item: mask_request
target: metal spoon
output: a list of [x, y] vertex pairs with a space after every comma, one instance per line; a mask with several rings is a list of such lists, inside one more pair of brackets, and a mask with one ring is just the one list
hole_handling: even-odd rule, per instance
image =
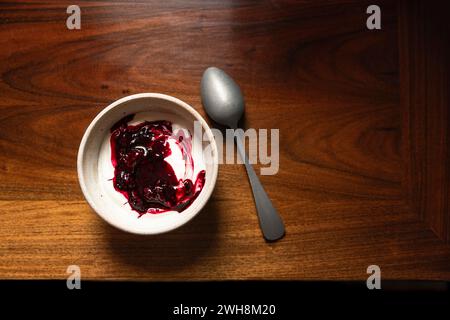
[[[215, 121], [220, 124], [225, 125], [233, 129], [237, 129], [237, 125], [239, 120], [243, 114], [245, 105], [243, 96], [239, 87], [232, 78], [220, 69], [213, 67], [209, 67], [204, 73], [201, 82], [201, 92], [202, 102], [207, 114]], [[260, 225], [264, 238], [269, 241], [274, 241], [283, 237], [285, 230], [283, 222], [277, 211], [274, 207], [249, 161], [245, 153], [242, 134], [236, 134], [237, 149], [244, 162], [251, 186], [257, 210]]]

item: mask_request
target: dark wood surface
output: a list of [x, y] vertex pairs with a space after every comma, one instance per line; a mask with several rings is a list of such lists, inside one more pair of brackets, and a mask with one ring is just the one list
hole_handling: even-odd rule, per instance
[[400, 50], [402, 89], [402, 96], [403, 133], [406, 138], [404, 143], [407, 168], [406, 183], [408, 196], [414, 209], [420, 217], [436, 234], [439, 238], [446, 242], [450, 242], [450, 209], [449, 205], [450, 187], [450, 114], [449, 110], [450, 104], [449, 90], [450, 86], [450, 24], [446, 15], [450, 10], [450, 3], [444, 1], [429, 5], [424, 1], [401, 2], [400, 31], [403, 35]]
[[[78, 264], [85, 279], [145, 279], [149, 280], [232, 279], [365, 279], [367, 266], [374, 264], [380, 265], [383, 279], [450, 279], [450, 247], [429, 226], [411, 200], [410, 190], [427, 182], [412, 179], [410, 151], [414, 142], [404, 135], [406, 122], [400, 95], [405, 95], [402, 83], [413, 75], [399, 71], [399, 44], [404, 43], [403, 20], [408, 11], [394, 1], [379, 1], [382, 11], [382, 30], [370, 31], [366, 28], [366, 9], [370, 1], [237, 1], [79, 2], [82, 12], [82, 30], [70, 31], [65, 27], [66, 8], [70, 3], [47, 1], [40, 4], [2, 3], [0, 13], [0, 178], [0, 278], [65, 278], [67, 265]], [[261, 236], [249, 185], [242, 165], [221, 165], [216, 190], [206, 208], [193, 222], [171, 233], [153, 237], [133, 236], [110, 227], [95, 215], [84, 200], [77, 181], [76, 154], [83, 132], [96, 114], [109, 103], [125, 95], [142, 92], [162, 92], [183, 99], [205, 116], [199, 98], [199, 82], [203, 70], [211, 65], [223, 68], [239, 82], [245, 94], [247, 104], [245, 128], [280, 128], [280, 170], [276, 176], [261, 176], [262, 182], [286, 223], [287, 235], [282, 241], [266, 244]]]

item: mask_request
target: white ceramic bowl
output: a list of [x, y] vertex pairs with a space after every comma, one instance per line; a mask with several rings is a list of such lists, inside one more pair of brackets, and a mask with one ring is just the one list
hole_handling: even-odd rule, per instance
[[[81, 189], [88, 203], [99, 216], [112, 225], [122, 230], [137, 234], [157, 234], [167, 232], [182, 226], [198, 214], [207, 202], [211, 195], [215, 186], [218, 172], [218, 157], [217, 148], [212, 131], [199, 113], [186, 103], [176, 98], [166, 95], [155, 93], [143, 93], [125, 97], [114, 102], [100, 112], [91, 123], [85, 132], [79, 148], [77, 163], [78, 176]], [[132, 210], [124, 196], [115, 190], [111, 179], [114, 175], [114, 169], [111, 162], [110, 129], [118, 121], [129, 114], [135, 114], [134, 120], [129, 123], [144, 121], [163, 120], [171, 121], [174, 129], [182, 128], [187, 129], [192, 133], [192, 139], [200, 140], [197, 149], [193, 140], [194, 177], [198, 171], [204, 169], [206, 173], [204, 186], [199, 195], [188, 208], [181, 212], [172, 211], [156, 214], [145, 214], [140, 217], [136, 211]], [[194, 120], [202, 125], [203, 137], [194, 134]], [[207, 147], [209, 151], [210, 158], [206, 159], [202, 150]], [[177, 172], [177, 168], [173, 169]]]

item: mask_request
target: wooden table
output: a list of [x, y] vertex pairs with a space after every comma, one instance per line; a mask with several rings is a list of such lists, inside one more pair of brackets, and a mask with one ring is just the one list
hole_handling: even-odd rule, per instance
[[[259, 279], [366, 279], [368, 265], [380, 265], [383, 279], [450, 279], [449, 154], [448, 122], [448, 40], [442, 13], [420, 2], [377, 1], [382, 10], [382, 30], [366, 29], [366, 9], [372, 2], [360, 1], [198, 1], [122, 2], [77, 1], [81, 9], [81, 30], [66, 29], [67, 7], [70, 3], [51, 1], [21, 4], [10, 2], [0, 4], [0, 220], [0, 278], [65, 278], [68, 265], [79, 264], [83, 279], [192, 280]], [[83, 198], [77, 179], [76, 156], [82, 134], [95, 115], [111, 102], [126, 95], [143, 92], [160, 92], [176, 96], [193, 106], [206, 118], [199, 96], [199, 83], [204, 68], [213, 65], [224, 69], [240, 83], [247, 101], [245, 128], [278, 128], [280, 132], [280, 168], [277, 175], [260, 177], [285, 222], [287, 233], [283, 240], [269, 245], [262, 240], [250, 188], [242, 165], [221, 165], [215, 191], [207, 207], [194, 221], [172, 233], [151, 237], [129, 235], [111, 227], [95, 215]]]

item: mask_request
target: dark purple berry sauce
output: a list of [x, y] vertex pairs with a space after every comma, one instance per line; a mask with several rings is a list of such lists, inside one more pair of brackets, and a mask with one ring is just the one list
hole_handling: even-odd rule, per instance
[[173, 168], [166, 159], [172, 154], [171, 145], [180, 148], [183, 159], [189, 159], [185, 164], [187, 173], [193, 173], [193, 164], [189, 139], [182, 135], [177, 136], [173, 135], [171, 122], [162, 120], [149, 122], [145, 121], [135, 125], [127, 125], [135, 116], [130, 115], [117, 122], [111, 129], [111, 136], [110, 140], [111, 150], [111, 160], [114, 167], [114, 176], [113, 180], [114, 188], [125, 196], [132, 209], [138, 212], [140, 216], [146, 213], [154, 214], [173, 210], [180, 212], [187, 208], [197, 197], [205, 184], [205, 170], [199, 172], [194, 182], [188, 178], [184, 179], [177, 177]]

